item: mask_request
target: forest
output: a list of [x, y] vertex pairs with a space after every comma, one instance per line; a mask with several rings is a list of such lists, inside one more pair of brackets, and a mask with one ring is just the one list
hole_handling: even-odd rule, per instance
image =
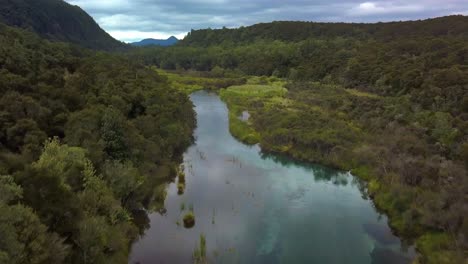
[[47, 41], [30, 32], [0, 24], [0, 211], [0, 263], [127, 263], [130, 243], [147, 227], [145, 208], [158, 209], [164, 200], [165, 185], [174, 178], [181, 154], [191, 142], [195, 122], [192, 104], [186, 95], [170, 86], [166, 78], [140, 64], [131, 61], [121, 55], [91, 51], [64, 43]]
[[[246, 143], [259, 143], [264, 151], [286, 154], [302, 160], [316, 162], [351, 171], [368, 182], [368, 191], [377, 207], [389, 215], [392, 229], [403, 238], [416, 243], [420, 255], [416, 263], [464, 263], [468, 254], [468, 199], [468, 48], [468, 18], [464, 16], [450, 16], [420, 21], [368, 24], [289, 22], [273, 22], [235, 29], [217, 29], [193, 30], [177, 46], [166, 48], [148, 48], [132, 50], [129, 55], [134, 60], [169, 71], [177, 85], [195, 89], [207, 83], [223, 83], [235, 81], [234, 86], [212, 86], [227, 103], [230, 110], [230, 129], [232, 134]], [[238, 117], [246, 109], [251, 115], [249, 122], [241, 122]]]
[[[451, 16], [415, 21], [366, 24], [279, 21], [254, 25], [249, 27], [193, 30], [175, 46], [132, 48], [114, 39], [99, 27], [91, 17], [78, 7], [54, 0], [20, 1], [0, 0], [0, 263], [127, 263], [131, 244], [149, 227], [148, 211], [163, 209], [167, 184], [174, 181], [183, 153], [192, 142], [196, 124], [193, 106], [188, 96], [192, 91], [207, 89], [218, 93], [229, 109], [230, 133], [246, 144], [260, 144], [263, 152], [286, 155], [302, 161], [315, 162], [347, 171], [363, 179], [375, 206], [389, 217], [391, 229], [404, 240], [415, 244], [419, 253], [414, 264], [466, 263], [468, 254], [468, 16]], [[204, 257], [206, 240], [202, 236], [197, 254]], [[251, 115], [247, 121], [238, 118], [245, 110]]]

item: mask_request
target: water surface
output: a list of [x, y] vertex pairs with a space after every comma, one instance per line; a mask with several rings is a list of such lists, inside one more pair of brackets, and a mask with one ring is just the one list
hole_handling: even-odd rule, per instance
[[[393, 235], [388, 227], [387, 218], [376, 211], [370, 200], [366, 199], [361, 183], [352, 175], [317, 165], [294, 162], [285, 158], [263, 154], [258, 146], [247, 146], [234, 139], [228, 131], [228, 110], [217, 95], [202, 91], [191, 94], [197, 115], [198, 126], [195, 132], [196, 143], [184, 153], [184, 161], [186, 177], [185, 193], [179, 196], [175, 182], [169, 185], [164, 213], [153, 213], [149, 215], [150, 227], [142, 238], [133, 245], [129, 263], [192, 263], [192, 254], [198, 243], [200, 234], [206, 235], [209, 263], [330, 263], [409, 263], [409, 258], [414, 254], [413, 250], [406, 250], [399, 239]], [[196, 225], [190, 229], [183, 228], [182, 217], [192, 206], [196, 217]], [[186, 209], [181, 210], [182, 203]]]

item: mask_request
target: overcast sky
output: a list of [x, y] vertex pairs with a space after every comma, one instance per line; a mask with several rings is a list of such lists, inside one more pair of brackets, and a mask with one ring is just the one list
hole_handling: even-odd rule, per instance
[[329, 22], [370, 22], [408, 20], [421, 19], [454, 14], [461, 14], [468, 15], [468, 0], [374, 0], [370, 1], [360, 0], [65, 0], [70, 3], [79, 6], [89, 13], [98, 22], [100, 26], [115, 38], [126, 42], [140, 40], [146, 38], [166, 38], [172, 35], [182, 38], [192, 29], [246, 26], [261, 22], [268, 22], [276, 20], [295, 20]]

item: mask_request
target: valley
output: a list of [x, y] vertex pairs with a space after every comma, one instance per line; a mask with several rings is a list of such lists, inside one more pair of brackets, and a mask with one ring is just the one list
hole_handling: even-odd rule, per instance
[[[468, 257], [468, 17], [464, 15], [429, 16], [425, 19], [381, 23], [378, 17], [368, 23], [287, 21], [263, 22], [245, 26], [239, 20], [230, 27], [199, 27], [196, 21], [189, 27], [164, 23], [160, 26], [168, 31], [158, 36], [187, 36], [157, 41], [153, 23], [131, 13], [149, 12], [154, 17], [155, 11], [170, 5], [148, 1], [144, 3], [158, 8], [140, 11], [136, 6], [141, 2], [113, 1], [0, 0], [0, 264], [123, 263], [272, 263], [467, 264]], [[368, 2], [357, 7], [382, 12], [384, 4]], [[174, 24], [187, 23], [192, 15], [174, 16]], [[180, 10], [191, 13], [189, 9], [172, 7], [171, 12]], [[111, 36], [122, 36], [130, 45]], [[176, 5], [199, 6], [175, 1]], [[202, 3], [203, 12], [213, 11]], [[209, 23], [225, 21], [219, 17]], [[135, 37], [146, 36], [140, 43]]]

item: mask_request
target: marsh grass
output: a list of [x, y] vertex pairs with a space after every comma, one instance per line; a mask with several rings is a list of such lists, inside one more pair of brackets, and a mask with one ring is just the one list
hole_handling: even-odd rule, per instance
[[202, 234], [201, 233], [198, 247], [194, 250], [193, 255], [193, 259], [195, 264], [207, 264], [208, 262], [207, 257], [206, 242], [206, 238], [204, 234]]
[[261, 99], [262, 104], [288, 104], [289, 102], [284, 99], [287, 92], [284, 81], [274, 77], [264, 77], [250, 77], [245, 85], [237, 85], [229, 87], [220, 91], [220, 97], [226, 102], [229, 109], [229, 128], [232, 135], [242, 142], [252, 145], [260, 142], [261, 138], [259, 133], [253, 128], [251, 120], [241, 120], [239, 117], [243, 111], [248, 110], [252, 114], [251, 118], [255, 118], [255, 112], [249, 104], [253, 101]]
[[241, 85], [246, 83], [246, 78], [242, 77], [225, 77], [203, 76], [199, 72], [187, 71], [179, 73], [171, 72], [160, 69], [156, 67], [151, 68], [160, 75], [167, 77], [172, 86], [178, 90], [183, 92], [187, 94], [190, 94], [196, 91], [205, 89], [214, 91], [234, 85]]

